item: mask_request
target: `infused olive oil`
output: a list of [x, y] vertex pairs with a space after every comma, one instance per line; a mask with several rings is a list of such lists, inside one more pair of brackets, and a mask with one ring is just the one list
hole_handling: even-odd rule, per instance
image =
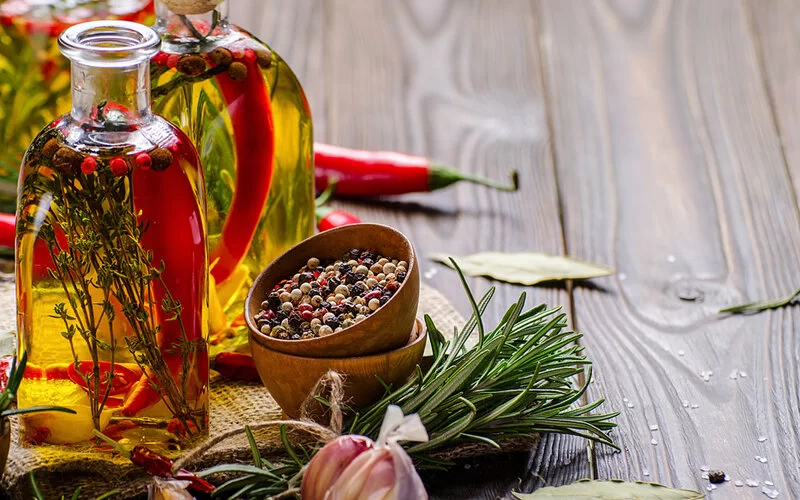
[[22, 417], [22, 440], [27, 443], [75, 444], [93, 439], [94, 429], [123, 442], [172, 449], [205, 434], [208, 426], [207, 280], [208, 276], [203, 174], [197, 153], [186, 134], [150, 111], [149, 60], [158, 50], [159, 38], [151, 28], [121, 20], [84, 23], [68, 29], [60, 38], [61, 51], [72, 61], [72, 111], [50, 124], [36, 137], [24, 157], [18, 193], [16, 264], [19, 348], [28, 352], [28, 366], [18, 394], [19, 407], [56, 404], [76, 410], [76, 414], [45, 413]]

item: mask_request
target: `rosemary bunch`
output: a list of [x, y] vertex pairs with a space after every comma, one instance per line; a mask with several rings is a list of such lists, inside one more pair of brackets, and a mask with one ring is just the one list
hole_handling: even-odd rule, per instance
[[[387, 388], [387, 394], [377, 402], [355, 414], [345, 425], [347, 432], [377, 439], [387, 406], [394, 404], [400, 406], [405, 414], [418, 413], [430, 435], [429, 442], [410, 446], [408, 450], [421, 466], [447, 467], [448, 463], [437, 460], [431, 455], [447, 447], [468, 443], [483, 443], [498, 448], [507, 440], [532, 436], [537, 433], [548, 432], [576, 435], [617, 448], [607, 433], [617, 425], [612, 420], [618, 413], [592, 414], [605, 401], [601, 399], [585, 405], [575, 406], [584, 395], [591, 377], [590, 371], [583, 386], [576, 387], [572, 380], [591, 364], [576, 342], [582, 335], [568, 330], [564, 312], [541, 305], [525, 311], [525, 293], [511, 306], [497, 325], [489, 330], [485, 327], [483, 315], [495, 292], [494, 286], [477, 302], [460, 269], [453, 261], [473, 308], [473, 314], [451, 341], [446, 340], [429, 316], [425, 317], [435, 361], [425, 374], [420, 367], [407, 383], [396, 389]], [[293, 488], [302, 465], [310, 459], [295, 452], [283, 433], [285, 446], [292, 459], [285, 464], [274, 464], [261, 460], [251, 439], [256, 466], [220, 465], [202, 472], [202, 476], [223, 472], [244, 474], [219, 487], [239, 498], [249, 498], [256, 492], [271, 494]], [[471, 348], [466, 347], [468, 339], [477, 328], [479, 342]]]

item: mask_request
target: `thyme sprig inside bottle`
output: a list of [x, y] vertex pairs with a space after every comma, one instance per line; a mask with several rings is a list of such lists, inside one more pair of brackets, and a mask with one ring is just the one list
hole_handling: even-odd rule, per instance
[[129, 442], [172, 449], [206, 431], [208, 415], [208, 359], [206, 345], [207, 262], [203, 177], [196, 151], [184, 133], [150, 111], [149, 59], [158, 51], [159, 37], [153, 30], [134, 23], [104, 21], [80, 24], [65, 31], [59, 41], [61, 50], [72, 62], [73, 112], [58, 119], [42, 131], [25, 154], [20, 177], [17, 238], [17, 280], [19, 347], [29, 349], [30, 363], [18, 395], [20, 407], [57, 403], [76, 410], [75, 416], [48, 415], [35, 420], [24, 420], [24, 437], [28, 442], [75, 443], [91, 439], [93, 428]]

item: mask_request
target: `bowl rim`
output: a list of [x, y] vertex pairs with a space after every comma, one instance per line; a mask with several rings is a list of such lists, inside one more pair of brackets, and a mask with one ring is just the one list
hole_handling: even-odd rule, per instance
[[[383, 224], [371, 223], [357, 223], [331, 229], [316, 234], [303, 240], [284, 252], [276, 258], [256, 276], [245, 299], [244, 308], [245, 321], [250, 331], [259, 339], [280, 344], [284, 343], [294, 345], [312, 344], [335, 336], [341, 336], [360, 324], [370, 320], [371, 315], [367, 317], [361, 322], [327, 336], [308, 339], [277, 339], [264, 334], [258, 329], [254, 319], [248, 312], [249, 307], [258, 284], [266, 273], [278, 260], [308, 244], [313, 239], [337, 233], [363, 229], [372, 230], [370, 229], [388, 230], [394, 233], [407, 243], [410, 249], [410, 254], [408, 260], [407, 276], [418, 265], [416, 251], [410, 239], [403, 233], [394, 227]], [[396, 299], [400, 291], [407, 285], [410, 280], [404, 280], [400, 285], [394, 295], [384, 304], [376, 312]], [[343, 358], [328, 358], [332, 359], [345, 359]], [[275, 284], [272, 284], [273, 289]]]
[[342, 361], [346, 360], [350, 361], [361, 360], [367, 360], [373, 358], [380, 358], [399, 353], [407, 349], [411, 349], [421, 342], [427, 342], [428, 335], [428, 331], [423, 322], [420, 318], [415, 317], [415, 326], [409, 336], [415, 332], [418, 332], [415, 339], [401, 347], [388, 351], [366, 355], [328, 358], [324, 358], [311, 356], [300, 356], [270, 349], [267, 345], [260, 343], [258, 339], [253, 339], [261, 347], [287, 358], [299, 360], [323, 360], [327, 362]]

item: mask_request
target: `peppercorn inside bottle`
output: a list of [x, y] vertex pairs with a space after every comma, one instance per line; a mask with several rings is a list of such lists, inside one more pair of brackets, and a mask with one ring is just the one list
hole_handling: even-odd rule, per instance
[[288, 340], [311, 339], [331, 335], [362, 321], [375, 312], [392, 298], [406, 278], [408, 262], [382, 256], [370, 250], [351, 249], [339, 259], [325, 262], [314, 256], [292, 277], [277, 284], [262, 302], [260, 310], [254, 317], [260, 332], [277, 339]]

